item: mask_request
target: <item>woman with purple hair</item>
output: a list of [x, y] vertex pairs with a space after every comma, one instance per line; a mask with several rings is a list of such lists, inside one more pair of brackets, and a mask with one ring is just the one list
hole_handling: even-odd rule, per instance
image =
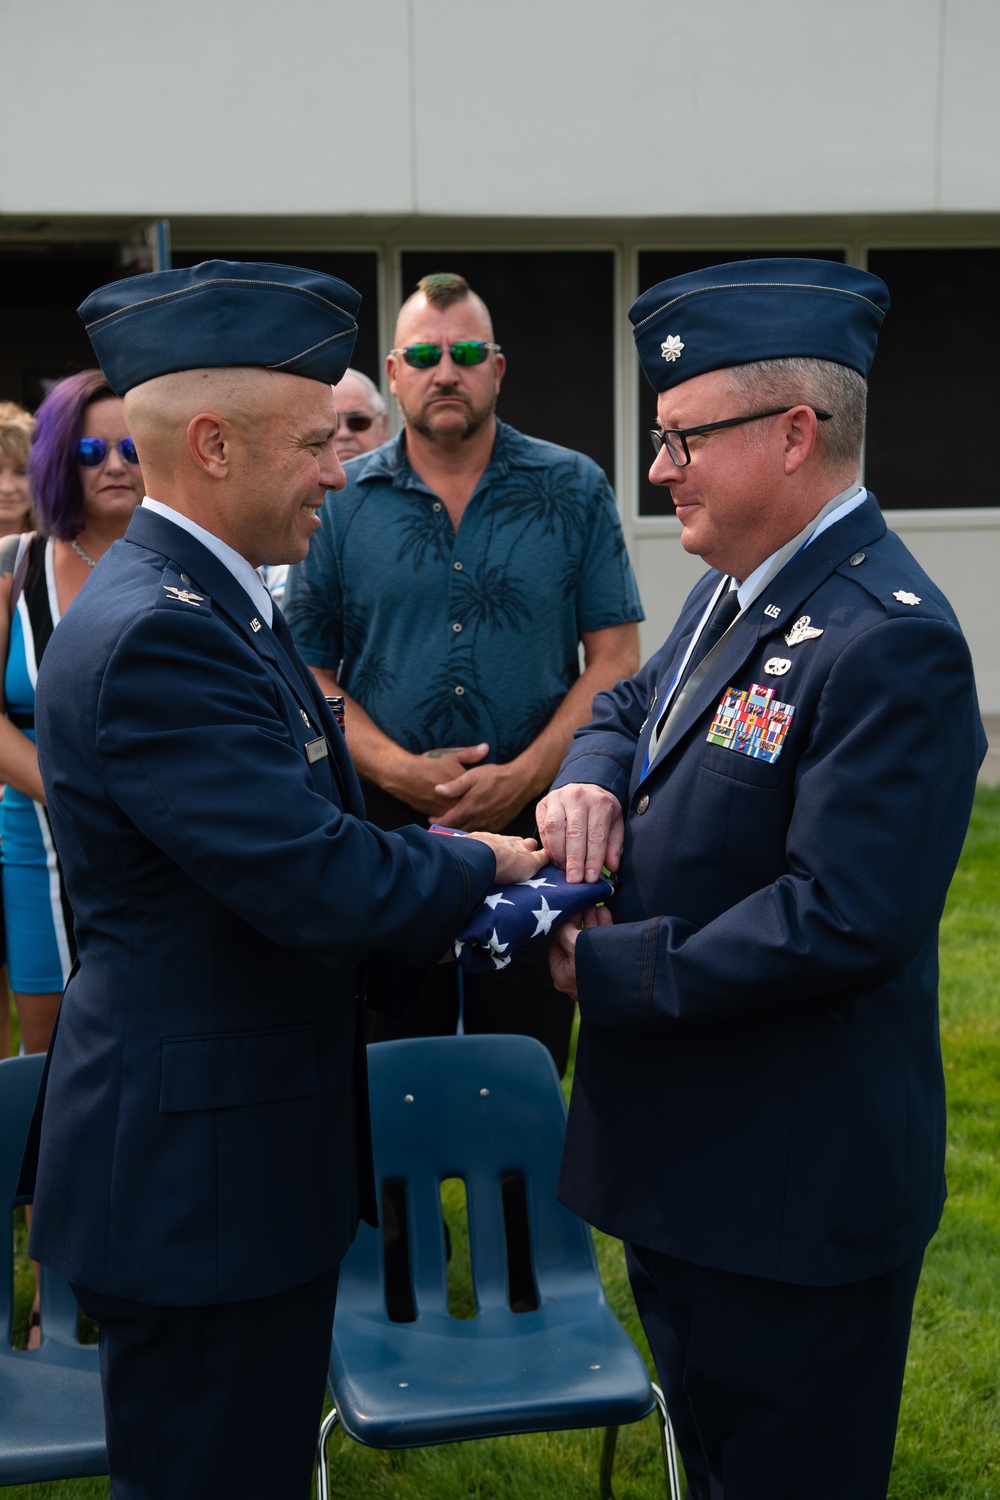
[[[40, 404], [27, 470], [39, 531], [0, 540], [0, 660], [6, 663], [0, 693], [0, 779], [7, 787], [0, 809], [4, 910], [7, 926], [9, 971], [25, 1052], [46, 1051], [74, 954], [72, 922], [45, 808], [34, 740], [34, 694], [38, 668], [49, 637], [111, 544], [123, 536], [133, 511], [143, 497], [143, 481], [135, 448], [125, 426], [122, 400], [114, 394], [100, 370], [89, 370], [60, 381]], [[39, 1335], [37, 1308], [29, 1325], [29, 1347], [37, 1346]]]
[[124, 423], [123, 405], [99, 370], [69, 376], [54, 387], [40, 406], [27, 468], [40, 531], [0, 542], [0, 659], [7, 661], [2, 688], [5, 717], [0, 723], [0, 777], [9, 787], [2, 806], [3, 894], [10, 938], [10, 974], [26, 1052], [45, 1051], [72, 958], [72, 933], [46, 815], [34, 744], [33, 707], [37, 670], [49, 635], [87, 580], [96, 562], [124, 530], [144, 491], [137, 455]]

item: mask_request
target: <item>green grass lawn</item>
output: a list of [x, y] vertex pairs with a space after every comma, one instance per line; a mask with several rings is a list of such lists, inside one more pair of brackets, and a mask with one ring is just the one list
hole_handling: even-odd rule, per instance
[[[941, 928], [942, 1030], [949, 1094], [949, 1200], [940, 1232], [929, 1247], [917, 1299], [890, 1496], [892, 1500], [993, 1500], [1000, 1495], [1000, 1170], [1000, 788], [978, 792], [972, 824]], [[600, 1433], [568, 1433], [496, 1440], [393, 1454], [373, 1452], [335, 1435], [331, 1442], [333, 1493], [342, 1500], [544, 1500], [597, 1493]], [[661, 1500], [664, 1490], [655, 1423], [650, 1419], [621, 1433], [615, 1471], [616, 1500]], [[632, 1307], [619, 1244], [597, 1235], [598, 1255], [610, 1303], [644, 1352], [646, 1348]], [[9, 1495], [29, 1500], [106, 1500], [106, 1479], [10, 1488]], [[22, 1303], [30, 1296], [30, 1275], [21, 1279]]]

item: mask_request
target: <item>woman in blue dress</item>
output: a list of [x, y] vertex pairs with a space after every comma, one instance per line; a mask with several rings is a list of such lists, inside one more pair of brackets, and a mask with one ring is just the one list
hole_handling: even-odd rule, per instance
[[141, 470], [124, 422], [122, 399], [114, 395], [100, 370], [72, 375], [55, 386], [39, 408], [27, 470], [39, 532], [0, 541], [0, 661], [5, 661], [0, 718], [0, 779], [7, 787], [0, 809], [4, 911], [7, 925], [9, 971], [25, 1052], [46, 1051], [73, 956], [72, 924], [45, 809], [34, 741], [34, 693], [38, 667], [52, 631], [86, 582], [96, 562], [124, 530], [143, 493]]

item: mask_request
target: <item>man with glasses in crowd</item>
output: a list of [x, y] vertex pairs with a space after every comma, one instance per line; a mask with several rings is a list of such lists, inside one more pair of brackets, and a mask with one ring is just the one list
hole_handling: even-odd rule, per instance
[[923, 1254], [944, 1205], [944, 1092], [937, 1023], [937, 924], [966, 829], [984, 743], [968, 650], [951, 606], [884, 522], [874, 499], [858, 482], [868, 374], [889, 296], [878, 278], [844, 264], [782, 259], [715, 266], [661, 283], [630, 309], [640, 361], [659, 398], [651, 481], [670, 488], [686, 549], [710, 564], [665, 645], [635, 678], [598, 698], [537, 817], [548, 852], [577, 880], [607, 864], [619, 872], [619, 894], [580, 931], [562, 928], [551, 949], [557, 984], [580, 1001], [581, 1029], [560, 1193], [567, 1206], [625, 1242], [630, 1278], [682, 1452], [691, 1500], [883, 1500], [888, 1484], [913, 1299]]
[[[533, 831], [535, 803], [550, 784], [574, 729], [589, 717], [593, 695], [636, 670], [641, 609], [611, 489], [595, 463], [580, 454], [523, 435], [495, 418], [495, 405], [506, 365], [485, 305], [460, 275], [425, 276], [400, 313], [386, 370], [405, 425], [399, 438], [349, 465], [344, 493], [329, 499], [307, 561], [290, 572], [286, 608], [298, 647], [327, 694], [344, 695], [348, 745], [363, 782], [369, 817], [386, 830], [423, 819], [454, 827]], [[567, 1065], [573, 1006], [552, 987], [543, 949], [536, 950], [486, 976], [465, 976], [465, 1030], [525, 1032], [546, 1043], [561, 1073]], [[420, 1000], [401, 1023], [370, 1017], [370, 1038], [454, 1032], [459, 1012], [457, 972], [453, 965], [433, 973]], [[586, 666], [580, 674], [578, 648], [582, 641]]]
[[338, 413], [339, 423], [335, 443], [337, 455], [342, 463], [373, 450], [384, 442], [388, 434], [388, 420], [385, 402], [376, 384], [360, 371], [349, 368], [340, 382], [334, 386], [334, 398]]

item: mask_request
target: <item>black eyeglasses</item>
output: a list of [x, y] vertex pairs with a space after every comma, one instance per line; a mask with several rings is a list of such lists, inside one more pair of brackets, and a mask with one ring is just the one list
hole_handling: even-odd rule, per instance
[[345, 427], [351, 432], [357, 433], [369, 430], [375, 420], [374, 416], [359, 412], [352, 412], [348, 413], [339, 413], [338, 427]]
[[[450, 345], [448, 351], [454, 363], [461, 367], [471, 367], [483, 363], [491, 352], [499, 352], [501, 345], [477, 340], [464, 340]], [[440, 362], [444, 352], [442, 345], [430, 343], [419, 343], [393, 349], [389, 352], [394, 355], [401, 355], [405, 362], [412, 367], [420, 369], [432, 368]]]
[[[760, 420], [791, 411], [793, 406], [783, 407], [683, 429], [652, 430], [650, 434], [655, 454], [659, 454], [662, 448], [666, 447], [669, 456], [675, 467], [686, 467], [691, 461], [687, 438]], [[819, 421], [829, 420], [833, 416], [831, 412], [811, 407]]]
[[[109, 446], [104, 439], [94, 437], [78, 439], [75, 448], [75, 454], [78, 464], [83, 467], [92, 468], [102, 465], [106, 460], [109, 450]], [[129, 464], [138, 466], [139, 460], [133, 439], [127, 435], [115, 445], [124, 461]]]

